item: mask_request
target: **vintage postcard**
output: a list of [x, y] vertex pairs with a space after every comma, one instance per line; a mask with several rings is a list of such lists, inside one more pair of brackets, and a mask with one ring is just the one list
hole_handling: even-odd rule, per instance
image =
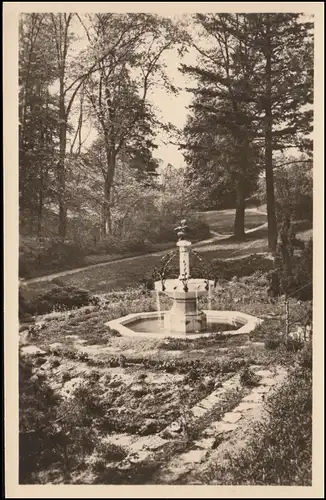
[[129, 3], [125, 2], [4, 2], [4, 102], [5, 324], [4, 346], [5, 384], [5, 498], [136, 498], [140, 497], [323, 498], [323, 432], [323, 350], [324, 81], [324, 6], [322, 2]]

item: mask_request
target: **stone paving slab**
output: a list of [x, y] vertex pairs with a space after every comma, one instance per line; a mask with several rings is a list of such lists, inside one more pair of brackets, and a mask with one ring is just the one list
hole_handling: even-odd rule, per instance
[[136, 463], [141, 462], [147, 459], [151, 456], [151, 452], [147, 451], [139, 451], [134, 455], [130, 455], [132, 456], [128, 457], [128, 461], [132, 463]]
[[203, 449], [211, 449], [215, 441], [215, 437], [210, 437], [212, 438], [203, 438], [200, 440], [194, 442], [195, 446], [196, 446]]
[[242, 401], [235, 409], [234, 407], [234, 412], [245, 412], [248, 410], [253, 409], [259, 407], [259, 403], [258, 402], [246, 401]]
[[147, 449], [151, 450], [155, 450], [158, 449], [168, 442], [170, 442], [167, 440], [162, 438], [158, 435], [150, 435], [152, 436], [147, 436], [147, 441], [144, 440], [144, 445]]
[[244, 397], [242, 401], [245, 402], [251, 402], [260, 403], [263, 399], [263, 395], [262, 393], [254, 392]]
[[259, 370], [255, 372], [258, 376], [264, 377], [268, 377], [273, 376], [273, 373], [269, 370]]
[[23, 354], [36, 355], [41, 355], [46, 354], [46, 352], [38, 347], [34, 345], [30, 345], [23, 347], [21, 350]]
[[203, 449], [199, 449], [201, 450], [191, 450], [179, 456], [179, 459], [181, 462], [193, 464], [196, 463], [200, 463], [207, 454], [209, 450]]
[[207, 408], [204, 408], [200, 406], [195, 406], [197, 407], [192, 408], [190, 412], [195, 418], [199, 418], [204, 415], [207, 411]]
[[226, 412], [223, 417], [222, 421], [224, 422], [231, 423], [235, 423], [241, 419], [242, 418], [242, 414], [239, 412], [231, 411], [233, 412]]
[[214, 436], [218, 435], [222, 433], [226, 433], [230, 432], [234, 430], [238, 427], [238, 423], [230, 423], [221, 421], [219, 422], [215, 422], [208, 427], [203, 431], [203, 435], [206, 436]]

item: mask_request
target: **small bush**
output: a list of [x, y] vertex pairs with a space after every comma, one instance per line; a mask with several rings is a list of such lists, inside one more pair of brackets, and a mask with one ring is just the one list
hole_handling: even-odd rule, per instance
[[[313, 287], [312, 282], [313, 248], [312, 239], [304, 243], [302, 242], [298, 245], [293, 224], [286, 218], [282, 225], [279, 241], [277, 247], [273, 271], [270, 275], [270, 294], [276, 296], [283, 294], [291, 295], [299, 300], [311, 300]], [[299, 256], [295, 252], [295, 248], [302, 247]]]
[[63, 311], [75, 308], [79, 308], [88, 305], [93, 304], [94, 300], [87, 290], [78, 289], [77, 287], [52, 285], [51, 288], [38, 295], [28, 300], [25, 296], [22, 287], [19, 291], [19, 314], [21, 319], [27, 314], [40, 315], [49, 313], [54, 310]]
[[304, 345], [303, 341], [299, 339], [290, 337], [289, 338], [284, 340], [285, 344], [287, 350], [291, 352], [296, 352], [302, 349]]
[[299, 365], [303, 367], [305, 369], [312, 369], [312, 343], [308, 342], [304, 347], [300, 353], [299, 352], [298, 359]]
[[238, 260], [228, 261], [221, 260], [217, 259], [213, 260], [211, 267], [211, 271], [214, 277], [219, 278], [217, 279], [231, 280], [235, 277], [239, 278], [253, 275], [258, 271], [262, 273], [270, 272], [273, 267], [273, 264], [271, 260], [267, 259], [263, 256], [257, 255], [249, 255], [249, 256]]
[[35, 241], [26, 246], [26, 243], [21, 243], [19, 257], [19, 276], [21, 277], [28, 278], [48, 273], [85, 265], [85, 252], [79, 244], [72, 242], [61, 242], [52, 240], [39, 245]]
[[267, 336], [264, 341], [264, 345], [266, 349], [274, 350], [280, 346], [282, 341], [281, 340], [280, 336], [275, 335], [273, 336]]
[[250, 387], [257, 386], [259, 381], [259, 377], [251, 370], [249, 366], [246, 366], [241, 370], [240, 375], [240, 382], [243, 387]]

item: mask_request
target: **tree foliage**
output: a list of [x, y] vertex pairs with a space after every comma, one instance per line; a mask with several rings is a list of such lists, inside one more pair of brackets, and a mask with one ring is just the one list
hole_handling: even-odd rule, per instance
[[312, 110], [313, 56], [312, 23], [304, 19], [298, 14], [196, 14], [193, 20], [195, 28], [199, 26], [199, 34], [192, 42], [198, 53], [198, 65], [182, 66], [182, 71], [194, 77], [197, 83], [196, 87], [189, 90], [194, 94], [193, 107], [194, 112], [185, 129], [187, 154], [192, 179], [202, 179], [204, 186], [213, 182], [227, 171], [228, 184], [236, 186], [237, 212], [240, 223], [235, 225], [235, 233], [243, 237], [242, 223], [244, 208], [243, 184], [253, 178], [254, 166], [265, 170], [269, 237], [269, 245], [272, 250], [276, 249], [277, 234], [273, 164], [275, 153], [295, 146], [307, 154], [311, 153]]
[[[76, 220], [95, 210], [91, 189], [86, 189], [86, 175], [96, 184], [100, 182], [102, 186], [100, 209], [96, 200], [96, 211], [101, 213], [102, 235], [112, 232], [111, 199], [118, 163], [120, 168], [134, 169], [138, 177], [151, 184], [149, 178], [154, 175], [159, 164], [152, 154], [156, 150], [155, 135], [159, 127], [169, 128], [168, 124], [161, 124], [149, 99], [153, 85], [162, 85], [169, 92], [177, 92], [168, 77], [163, 56], [173, 47], [181, 49], [185, 34], [173, 20], [150, 14], [87, 14], [83, 15], [58, 13], [54, 14], [23, 14], [20, 20], [20, 198], [20, 209], [22, 226], [29, 234], [37, 232], [32, 222], [36, 217], [38, 234], [48, 237], [47, 226], [56, 226], [53, 231], [62, 241], [71, 238]], [[84, 145], [85, 126], [96, 132], [102, 149], [100, 160], [93, 169], [94, 148]], [[88, 194], [87, 202], [80, 204], [81, 196], [76, 190], [77, 184], [84, 195]], [[95, 218], [91, 215], [86, 225], [92, 226]], [[102, 180], [98, 175], [98, 166], [102, 169]]]

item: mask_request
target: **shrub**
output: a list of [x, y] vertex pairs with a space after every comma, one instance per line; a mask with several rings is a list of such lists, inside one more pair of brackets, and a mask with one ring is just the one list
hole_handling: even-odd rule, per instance
[[274, 270], [270, 277], [270, 290], [273, 296], [284, 294], [291, 295], [301, 300], [312, 300], [312, 278], [313, 249], [312, 240], [304, 243], [300, 256], [295, 254], [295, 247], [299, 247], [298, 246], [294, 229], [289, 218], [285, 216], [280, 233], [280, 239], [277, 246], [274, 264]]
[[282, 341], [280, 336], [278, 335], [273, 335], [275, 336], [270, 335], [265, 338], [264, 343], [265, 348], [268, 349], [273, 350], [279, 347], [280, 346]]
[[302, 349], [304, 345], [303, 341], [297, 338], [289, 337], [289, 338], [284, 340], [285, 344], [287, 350], [291, 352], [295, 352], [300, 350]]
[[32, 362], [29, 358], [20, 356], [19, 363], [19, 482], [25, 484], [30, 484], [34, 482], [34, 476], [40, 468], [45, 467], [58, 459], [52, 439], [55, 432], [53, 423], [56, 419], [59, 403], [59, 399], [51, 388], [39, 377], [33, 376], [33, 366]]
[[246, 366], [241, 370], [240, 375], [240, 382], [243, 387], [250, 387], [257, 386], [259, 381], [259, 377], [251, 370], [249, 366]]
[[49, 289], [38, 295], [28, 300], [25, 296], [22, 287], [19, 291], [19, 314], [21, 319], [27, 314], [46, 314], [51, 312], [54, 310], [62, 311], [82, 307], [88, 305], [93, 304], [94, 300], [87, 290], [83, 290], [73, 286], [64, 286], [52, 285]]
[[258, 271], [262, 273], [271, 271], [273, 264], [271, 260], [267, 259], [263, 256], [257, 255], [248, 255], [250, 256], [237, 260], [226, 261], [215, 259], [212, 263], [212, 270], [213, 274], [216, 278], [228, 280], [228, 281], [234, 278], [235, 276], [239, 278], [242, 277], [250, 276]]
[[19, 260], [19, 276], [27, 278], [44, 274], [51, 272], [58, 271], [84, 265], [85, 263], [85, 253], [81, 246], [74, 242], [69, 242], [53, 241], [53, 240], [38, 246], [37, 243], [27, 245], [22, 243], [20, 247]]
[[312, 343], [308, 342], [303, 348], [301, 352], [299, 353], [298, 358], [299, 365], [306, 369], [312, 369]]

